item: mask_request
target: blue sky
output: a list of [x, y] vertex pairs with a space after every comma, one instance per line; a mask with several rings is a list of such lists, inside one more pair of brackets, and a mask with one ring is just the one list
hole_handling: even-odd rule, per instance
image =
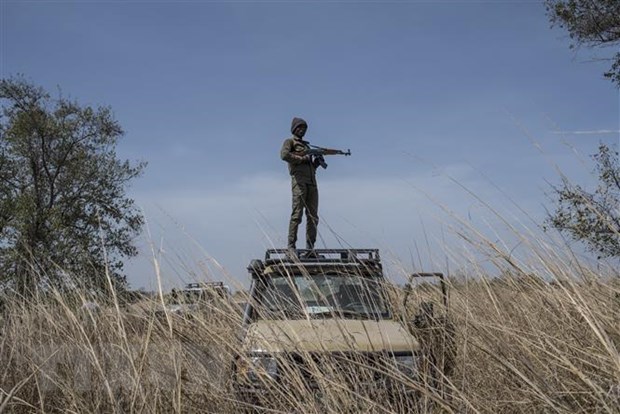
[[[578, 184], [593, 185], [588, 155], [595, 152], [598, 142], [619, 143], [619, 91], [601, 75], [609, 64], [598, 60], [606, 50], [570, 50], [568, 37], [561, 29], [551, 29], [541, 1], [368, 2], [36, 1], [1, 1], [0, 67], [2, 78], [20, 73], [53, 93], [58, 89], [84, 104], [110, 105], [126, 133], [118, 148], [119, 157], [148, 161], [149, 167], [128, 191], [148, 217], [150, 235], [137, 240], [142, 254], [127, 265], [133, 287], [153, 286], [151, 241], [162, 261], [164, 285], [173, 287], [193, 278], [226, 278], [246, 284], [245, 266], [269, 246], [284, 246], [290, 207], [289, 176], [277, 153], [295, 115], [309, 121], [308, 141], [329, 147], [351, 149], [353, 156], [328, 158], [329, 168], [319, 172], [321, 237], [328, 248], [342, 242], [361, 247], [379, 247], [404, 270], [446, 270], [445, 250], [459, 251], [463, 245], [450, 229], [456, 215], [493, 237], [503, 237], [505, 225], [481, 204], [482, 199], [509, 221], [533, 229], [550, 206], [548, 184], [560, 182], [556, 167]], [[460, 187], [466, 185], [479, 199], [470, 195]], [[442, 205], [454, 212], [445, 216]]]

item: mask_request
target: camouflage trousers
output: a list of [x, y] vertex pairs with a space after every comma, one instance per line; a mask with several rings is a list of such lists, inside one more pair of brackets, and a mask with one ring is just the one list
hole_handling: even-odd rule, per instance
[[302, 220], [304, 209], [306, 214], [306, 249], [313, 249], [317, 235], [317, 228], [319, 220], [318, 215], [318, 204], [319, 200], [317, 184], [303, 183], [298, 183], [293, 177], [292, 182], [292, 211], [289, 225], [288, 240], [288, 248], [296, 248], [297, 234], [298, 228]]

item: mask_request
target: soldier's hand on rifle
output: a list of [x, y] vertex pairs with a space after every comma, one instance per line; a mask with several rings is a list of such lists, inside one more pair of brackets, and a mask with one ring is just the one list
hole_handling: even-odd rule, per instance
[[301, 151], [303, 152], [297, 152], [293, 153], [295, 159], [302, 163], [311, 163], [312, 161], [312, 155], [309, 154], [305, 151]]

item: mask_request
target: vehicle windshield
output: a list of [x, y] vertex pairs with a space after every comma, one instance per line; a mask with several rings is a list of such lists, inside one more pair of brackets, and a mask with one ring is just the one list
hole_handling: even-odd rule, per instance
[[381, 284], [382, 279], [369, 278], [357, 275], [332, 273], [308, 276], [299, 275], [295, 276], [273, 276], [260, 281], [257, 286], [258, 317], [262, 319], [295, 319], [339, 317], [361, 319], [384, 319], [390, 317], [384, 296]]

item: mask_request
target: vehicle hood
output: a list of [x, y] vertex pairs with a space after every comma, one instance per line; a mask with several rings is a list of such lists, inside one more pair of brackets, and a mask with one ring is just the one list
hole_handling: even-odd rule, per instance
[[408, 352], [418, 350], [420, 346], [418, 341], [397, 322], [390, 320], [378, 320], [320, 319], [322, 320], [275, 320], [257, 321], [249, 326], [244, 342], [245, 352], [266, 352], [270, 353], [285, 352], [346, 352], [351, 351], [374, 352], [386, 351], [395, 352]]

